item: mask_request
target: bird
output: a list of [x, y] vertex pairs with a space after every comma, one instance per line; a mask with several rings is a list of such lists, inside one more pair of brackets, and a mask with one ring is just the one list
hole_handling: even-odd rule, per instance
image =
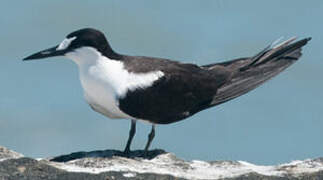
[[93, 110], [111, 119], [130, 119], [131, 123], [129, 134], [124, 153], [129, 155], [132, 141], [135, 134], [137, 120], [151, 123], [151, 129], [144, 150], [146, 155], [155, 136], [155, 126], [159, 124], [170, 124], [186, 119], [203, 110], [219, 105], [249, 92], [278, 74], [298, 60], [302, 55], [301, 50], [312, 38], [305, 38], [295, 42], [296, 38], [292, 38], [285, 41], [272, 43], [254, 56], [239, 58], [232, 60], [203, 65], [188, 63], [162, 58], [143, 56], [134, 56], [118, 53], [112, 49], [105, 35], [100, 31], [94, 28], [83, 28], [68, 34], [61, 43], [51, 48], [40, 51], [24, 58], [23, 61], [40, 59], [58, 56], [63, 56], [75, 62], [78, 67], [80, 80], [84, 93], [85, 100]]

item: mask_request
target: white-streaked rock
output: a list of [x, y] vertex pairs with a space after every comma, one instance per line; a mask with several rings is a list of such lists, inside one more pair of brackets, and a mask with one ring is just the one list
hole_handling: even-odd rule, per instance
[[19, 153], [12, 151], [4, 147], [0, 146], [0, 161], [3, 161], [9, 159], [15, 159], [23, 157], [23, 155]]
[[134, 175], [137, 173], [148, 173], [163, 174], [188, 179], [213, 179], [232, 178], [237, 177], [251, 173], [255, 173], [266, 176], [286, 177], [287, 176], [297, 177], [308, 173], [312, 173], [320, 171], [323, 171], [323, 159], [315, 159], [313, 160], [309, 159], [302, 161], [295, 161], [288, 163], [275, 166], [264, 166], [256, 165], [243, 161], [217, 161], [209, 162], [196, 160], [190, 161], [186, 161], [179, 159], [172, 153], [164, 153], [166, 154], [161, 154], [150, 160], [139, 158], [130, 159], [128, 158], [115, 156], [107, 158], [96, 157], [87, 157], [70, 161], [63, 163], [50, 162], [50, 164], [60, 169], [66, 170], [70, 172], [84, 172], [98, 174], [104, 172], [115, 171], [124, 172], [128, 175]]
[[[22, 169], [32, 173], [21, 175], [19, 177], [34, 178], [38, 176], [40, 172], [45, 176], [58, 177], [65, 177], [68, 173], [70, 177], [91, 177], [99, 179], [103, 177], [115, 177], [121, 179], [140, 179], [153, 178], [176, 179], [220, 179], [231, 178], [232, 180], [241, 178], [246, 179], [265, 179], [272, 180], [284, 178], [285, 179], [311, 179], [318, 179], [323, 178], [323, 158], [300, 160], [278, 165], [266, 166], [257, 165], [242, 161], [213, 161], [209, 162], [196, 160], [191, 161], [187, 161], [177, 158], [174, 154], [165, 152], [161, 150], [150, 151], [150, 157], [153, 159], [143, 159], [140, 154], [143, 151], [136, 151], [131, 154], [131, 158], [122, 157], [120, 156], [121, 151], [112, 150], [85, 152], [79, 152], [53, 158], [64, 162], [57, 162], [49, 161], [49, 158], [35, 160], [28, 158], [19, 158], [24, 156], [0, 146], [0, 177], [17, 176], [17, 172], [21, 172]], [[65, 171], [58, 171], [54, 168], [60, 169]], [[38, 171], [39, 167], [44, 170]], [[90, 176], [85, 174], [90, 172]]]

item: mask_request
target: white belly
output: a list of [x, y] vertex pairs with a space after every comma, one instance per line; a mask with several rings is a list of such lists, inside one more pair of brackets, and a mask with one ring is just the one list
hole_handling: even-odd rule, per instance
[[[84, 96], [87, 102], [91, 107], [94, 110], [110, 118], [114, 119], [118, 119], [123, 118], [130, 119], [131, 117], [122, 112], [119, 108], [117, 102], [114, 98], [115, 97], [107, 97], [110, 95], [103, 97], [104, 96], [98, 97], [90, 93], [84, 92]], [[107, 103], [103, 102], [102, 103], [103, 99], [105, 99]]]

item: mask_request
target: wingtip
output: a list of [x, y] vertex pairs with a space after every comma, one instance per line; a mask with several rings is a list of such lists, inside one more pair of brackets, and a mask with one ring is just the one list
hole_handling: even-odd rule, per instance
[[309, 42], [312, 38], [313, 37], [309, 37], [305, 38], [298, 41], [305, 41], [305, 43]]
[[306, 37], [308, 38], [303, 38], [305, 39], [300, 40], [297, 42], [295, 43], [299, 43], [303, 45], [302, 46], [306, 45], [312, 38], [313, 37]]
[[[281, 38], [280, 38], [273, 43], [272, 42], [271, 48], [273, 49], [278, 48], [282, 46], [287, 45], [296, 40], [297, 39], [299, 38], [295, 36], [291, 38], [282, 42], [279, 42], [283, 39]], [[312, 37], [309, 37], [302, 39], [296, 42], [296, 43], [298, 42], [302, 42], [306, 44], [308, 42], [312, 39]]]

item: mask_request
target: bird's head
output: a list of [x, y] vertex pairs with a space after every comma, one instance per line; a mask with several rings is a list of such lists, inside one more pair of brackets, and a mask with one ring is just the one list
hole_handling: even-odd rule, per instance
[[95, 29], [89, 28], [84, 28], [86, 29], [81, 29], [73, 32], [67, 35], [65, 39], [59, 44], [51, 48], [49, 48], [33, 54], [23, 59], [24, 60], [33, 60], [40, 59], [57, 56], [66, 56], [72, 59], [73, 59], [73, 53], [79, 51], [83, 48], [90, 49], [93, 51], [95, 51], [107, 56], [111, 56], [116, 55], [111, 48], [108, 42], [103, 33]]

